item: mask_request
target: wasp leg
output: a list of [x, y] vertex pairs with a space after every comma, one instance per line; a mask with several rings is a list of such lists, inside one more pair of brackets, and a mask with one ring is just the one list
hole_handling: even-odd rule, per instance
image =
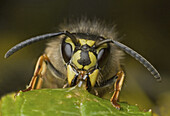
[[[44, 60], [46, 62], [50, 62], [50, 61], [46, 55], [45, 54], [41, 56], [40, 56], [37, 62], [35, 69], [34, 74], [32, 78], [28, 87], [27, 88], [27, 89], [21, 91], [24, 92], [29, 91], [35, 89], [40, 89], [42, 85], [43, 79], [42, 78], [43, 66]], [[36, 81], [37, 83], [36, 87], [35, 88]], [[38, 77], [38, 82], [37, 80]]]
[[[42, 76], [45, 71], [44, 65], [47, 65], [52, 71], [52, 73], [53, 71], [55, 75], [62, 79], [64, 79], [64, 74], [57, 70], [52, 64], [47, 56], [48, 55], [43, 54], [45, 55], [40, 56], [37, 62], [35, 69], [34, 74], [28, 86], [25, 90], [20, 90], [23, 92], [29, 91], [35, 89], [40, 89], [42, 86], [43, 80]], [[18, 91], [15, 96], [17, 96], [19, 93], [19, 91]]]
[[124, 81], [124, 77], [125, 75], [123, 71], [124, 70], [122, 70], [118, 72], [117, 75], [117, 79], [114, 85], [114, 92], [110, 100], [112, 104], [116, 109], [120, 110], [120, 106], [117, 102], [119, 95], [120, 92]]

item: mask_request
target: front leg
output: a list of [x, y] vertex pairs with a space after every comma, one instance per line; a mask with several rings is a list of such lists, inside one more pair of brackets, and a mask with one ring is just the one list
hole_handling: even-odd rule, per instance
[[117, 103], [119, 95], [120, 92], [124, 81], [124, 77], [125, 75], [123, 71], [124, 70], [120, 70], [116, 75], [117, 75], [117, 77], [116, 81], [114, 85], [114, 92], [110, 100], [112, 104], [116, 109], [120, 110], [120, 105]]
[[22, 92], [29, 91], [35, 89], [40, 89], [42, 86], [43, 80], [42, 75], [45, 74], [46, 70], [47, 67], [54, 75], [55, 75], [59, 78], [61, 79], [65, 79], [65, 77], [63, 73], [62, 73], [54, 67], [54, 66], [51, 62], [46, 54], [44, 54], [40, 56], [37, 62], [35, 69], [34, 74], [32, 78], [28, 87], [24, 90], [22, 90]]
[[[46, 62], [50, 62], [50, 61], [46, 55], [45, 54], [41, 56], [40, 56], [37, 62], [35, 69], [34, 74], [31, 80], [29, 85], [28, 86], [25, 90], [22, 90], [22, 92], [30, 91], [31, 90], [36, 89], [40, 89], [42, 85], [43, 81], [42, 76], [43, 71], [45, 71], [45, 66], [42, 64]], [[37, 79], [38, 77], [38, 81]]]

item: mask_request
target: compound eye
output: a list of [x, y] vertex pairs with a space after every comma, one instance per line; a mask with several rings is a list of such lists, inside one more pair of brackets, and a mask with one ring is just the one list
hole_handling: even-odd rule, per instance
[[101, 69], [106, 63], [109, 55], [110, 49], [108, 48], [102, 48], [99, 52], [97, 56], [98, 64]]
[[66, 63], [69, 62], [70, 58], [71, 60], [72, 52], [72, 48], [71, 44], [63, 42], [62, 45], [62, 53], [64, 60]]

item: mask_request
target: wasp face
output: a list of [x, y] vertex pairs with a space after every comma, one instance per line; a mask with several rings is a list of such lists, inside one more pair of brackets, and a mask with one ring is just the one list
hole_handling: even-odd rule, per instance
[[85, 81], [87, 89], [91, 88], [89, 87], [94, 87], [95, 84], [99, 73], [99, 70], [101, 70], [106, 62], [110, 51], [109, 46], [109, 44], [105, 43], [97, 47], [96, 46], [96, 42], [99, 42], [103, 40], [101, 39], [102, 38], [98, 39], [89, 38], [89, 34], [88, 36], [77, 36], [76, 39], [77, 39], [77, 43], [73, 43], [72, 39], [68, 37], [65, 38], [62, 43], [62, 54], [67, 67], [67, 79], [70, 86], [73, 86], [77, 84], [81, 81]]

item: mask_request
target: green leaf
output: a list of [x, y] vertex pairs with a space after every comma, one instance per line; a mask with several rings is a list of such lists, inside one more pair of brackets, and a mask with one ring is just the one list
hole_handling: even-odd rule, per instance
[[141, 112], [137, 106], [127, 105], [129, 104], [124, 103], [120, 103], [121, 107], [121, 111], [114, 108], [111, 104], [109, 100], [106, 100], [95, 96], [91, 94], [85, 90], [81, 88], [75, 87], [71, 88], [61, 89], [46, 89], [36, 90], [25, 92], [20, 92], [19, 95], [14, 98], [14, 94], [10, 94], [3, 97], [2, 97], [0, 105], [1, 116], [55, 116], [65, 116], [63, 115], [70, 116], [120, 116], [150, 116], [153, 114], [150, 112]]

